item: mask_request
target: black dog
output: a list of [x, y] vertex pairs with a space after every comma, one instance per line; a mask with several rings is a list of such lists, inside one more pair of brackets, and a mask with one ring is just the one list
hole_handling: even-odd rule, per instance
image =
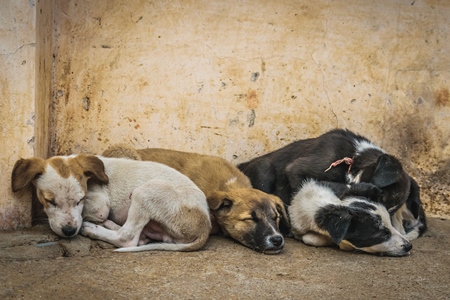
[[379, 201], [389, 210], [394, 227], [411, 240], [421, 235], [427, 229], [425, 214], [421, 203], [419, 185], [404, 170], [398, 159], [390, 155], [367, 139], [348, 130], [337, 129], [324, 134], [318, 137], [294, 142], [280, 149], [238, 165], [239, 169], [250, 178], [253, 187], [278, 196], [288, 205], [291, 203], [292, 197], [299, 189], [304, 181], [309, 178], [317, 180], [351, 184], [361, 182], [372, 183], [383, 191]]

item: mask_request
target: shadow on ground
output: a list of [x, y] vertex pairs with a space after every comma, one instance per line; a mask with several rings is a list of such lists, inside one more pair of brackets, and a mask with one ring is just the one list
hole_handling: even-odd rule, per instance
[[340, 299], [450, 299], [450, 220], [430, 219], [428, 232], [422, 237], [414, 241], [412, 253], [409, 257], [395, 258], [343, 252], [334, 248], [316, 248], [307, 246], [292, 239], [287, 239], [284, 250], [279, 255], [262, 255], [222, 237], [212, 236], [203, 250], [189, 253], [163, 252], [115, 253], [108, 244], [89, 240], [81, 236], [70, 240], [60, 240], [46, 227], [38, 227], [28, 230], [0, 233], [0, 299], [183, 299], [317, 299], [321, 298]]

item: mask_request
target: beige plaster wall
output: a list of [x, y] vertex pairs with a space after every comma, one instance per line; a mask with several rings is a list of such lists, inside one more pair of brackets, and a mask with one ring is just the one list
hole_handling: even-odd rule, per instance
[[316, 136], [334, 127], [346, 127], [369, 137], [390, 152], [399, 156], [413, 175], [420, 181], [428, 212], [438, 215], [450, 215], [450, 208], [447, 191], [450, 147], [448, 143], [450, 114], [449, 88], [450, 70], [450, 2], [436, 0], [418, 1], [293, 1], [289, 0], [207, 1], [92, 1], [57, 1], [56, 16], [56, 56], [53, 106], [55, 113], [52, 151], [59, 154], [83, 151], [98, 153], [111, 144], [123, 142], [140, 147], [161, 147], [219, 155], [237, 163], [278, 148], [298, 139]]
[[0, 229], [9, 229], [31, 225], [31, 196], [29, 191], [13, 195], [11, 189], [10, 174], [15, 161], [21, 157], [33, 156], [35, 139], [34, 131], [35, 125], [35, 45], [36, 41], [35, 32], [35, 5], [32, 1], [24, 0], [2, 1], [0, 5], [0, 128]]
[[31, 225], [31, 202], [29, 192], [13, 195], [10, 189], [10, 173], [17, 158], [36, 155], [61, 154], [83, 151], [98, 153], [113, 143], [129, 143], [139, 147], [162, 147], [218, 155], [237, 163], [276, 149], [298, 139], [316, 136], [334, 127], [345, 127], [365, 135], [402, 159], [408, 170], [422, 185], [422, 196], [429, 214], [449, 217], [450, 119], [449, 83], [450, 73], [450, 2], [435, 0], [326, 1], [262, 0], [232, 1], [214, 1], [37, 0], [5, 0], [0, 5], [0, 97], [1, 142], [0, 147], [0, 229]]

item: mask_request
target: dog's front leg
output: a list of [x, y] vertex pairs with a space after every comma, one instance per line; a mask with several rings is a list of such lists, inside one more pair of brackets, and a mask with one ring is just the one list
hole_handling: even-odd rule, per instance
[[[80, 232], [81, 234], [90, 238], [104, 241], [109, 243], [117, 247], [123, 247], [131, 238], [123, 235], [125, 234], [120, 234], [120, 230], [112, 230], [100, 225], [85, 221], [82, 227]], [[137, 241], [133, 244], [137, 246]], [[109, 222], [108, 225], [112, 225]], [[117, 223], [116, 225], [120, 227]]]
[[109, 220], [104, 221], [101, 225], [102, 225], [106, 228], [112, 230], [116, 230], [116, 231], [120, 229], [122, 227], [111, 220], [107, 219]]
[[313, 232], [309, 232], [302, 236], [302, 241], [306, 244], [312, 246], [318, 247], [335, 245], [331, 238], [327, 236]]
[[103, 187], [96, 185], [92, 185], [88, 187], [88, 192], [86, 193], [85, 202], [83, 210], [83, 220], [98, 223], [102, 223], [107, 220], [108, 216], [110, 212], [110, 202], [107, 194], [103, 191]]

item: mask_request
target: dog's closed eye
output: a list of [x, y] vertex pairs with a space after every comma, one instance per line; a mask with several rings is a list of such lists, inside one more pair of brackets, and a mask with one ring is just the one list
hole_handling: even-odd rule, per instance
[[243, 221], [251, 221], [258, 222], [259, 220], [259, 219], [256, 213], [254, 211], [250, 213], [252, 214], [251, 215], [246, 217], [241, 220]]
[[276, 221], [277, 220], [281, 218], [281, 216], [278, 212], [278, 211], [273, 210], [272, 214], [270, 216], [271, 219]]
[[49, 204], [53, 206], [57, 206], [57, 205], [54, 198], [50, 199], [45, 199]]

